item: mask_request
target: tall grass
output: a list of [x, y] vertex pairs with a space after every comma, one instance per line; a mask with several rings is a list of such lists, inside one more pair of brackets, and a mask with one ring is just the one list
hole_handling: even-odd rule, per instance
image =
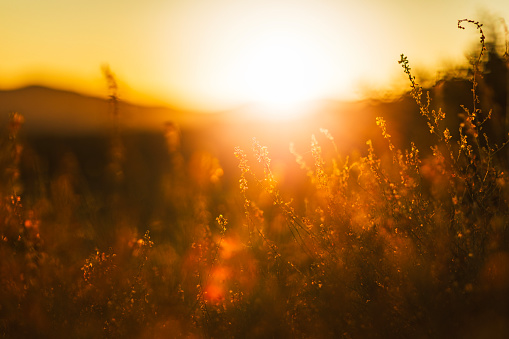
[[[219, 185], [224, 171], [215, 156], [201, 152], [188, 159], [182, 154], [179, 129], [173, 124], [167, 124], [164, 160], [167, 169], [158, 177], [160, 191], [151, 191], [154, 217], [143, 218], [136, 175], [140, 165], [118, 125], [114, 125], [104, 166], [105, 191], [100, 194], [87, 188], [75, 157], [68, 156], [54, 175], [41, 174], [41, 193], [36, 197], [24, 188], [19, 168], [25, 142], [18, 135], [24, 118], [14, 113], [1, 143], [0, 268], [0, 334], [5, 337], [122, 337], [145, 338], [192, 337], [298, 337], [381, 338], [503, 337], [509, 334], [509, 259], [507, 141], [495, 145], [489, 135], [490, 112], [483, 112], [479, 92], [486, 39], [480, 23], [470, 20], [460, 20], [457, 27], [472, 23], [480, 33], [481, 50], [472, 70], [472, 109], [465, 105], [454, 134], [445, 119], [447, 112], [432, 109], [431, 96], [415, 80], [407, 56], [401, 55], [400, 63], [410, 82], [411, 94], [425, 123], [420, 127], [429, 132], [430, 150], [421, 150], [410, 140], [406, 149], [395, 143], [390, 120], [380, 117], [376, 119], [382, 139], [367, 141], [364, 154], [340, 154], [336, 139], [326, 128], [310, 138], [309, 148], [299, 151], [292, 144], [290, 150], [303, 173], [302, 193], [291, 195], [273, 168], [269, 149], [254, 138], [251, 150], [235, 149], [239, 172], [238, 183], [231, 192]], [[117, 85], [111, 70], [105, 69], [114, 119], [119, 119]]]

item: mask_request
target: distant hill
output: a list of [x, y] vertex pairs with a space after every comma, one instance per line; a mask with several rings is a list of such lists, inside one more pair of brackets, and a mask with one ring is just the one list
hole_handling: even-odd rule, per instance
[[[82, 95], [71, 91], [60, 90], [39, 86], [31, 86], [17, 89], [0, 91], [0, 121], [4, 123], [11, 112], [19, 112], [25, 117], [26, 121], [24, 128], [25, 133], [46, 134], [86, 134], [106, 131], [112, 123], [112, 115], [109, 109], [109, 103], [107, 99]], [[189, 114], [164, 107], [150, 107], [137, 105], [124, 102], [120, 102], [119, 107], [121, 125], [128, 129], [139, 129], [144, 130], [161, 129], [166, 121], [174, 121], [184, 125], [194, 118]]]
[[[134, 131], [163, 131], [166, 122], [174, 122], [183, 130], [193, 130], [201, 136], [208, 136], [209, 142], [220, 143], [226, 139], [241, 140], [250, 140], [254, 136], [262, 138], [271, 134], [281, 139], [295, 140], [304, 137], [307, 141], [312, 133], [319, 133], [319, 127], [327, 128], [340, 134], [343, 140], [362, 140], [361, 144], [374, 133], [379, 134], [375, 124], [375, 116], [395, 114], [405, 116], [409, 109], [417, 110], [414, 102], [406, 98], [392, 103], [373, 102], [369, 100], [349, 103], [323, 100], [311, 103], [307, 113], [303, 118], [290, 121], [268, 121], [257, 118], [257, 112], [265, 109], [250, 105], [234, 108], [228, 111], [209, 113], [186, 112], [166, 107], [148, 107], [121, 101], [119, 104], [120, 124], [123, 129]], [[37, 86], [30, 86], [17, 89], [0, 91], [0, 123], [5, 124], [11, 112], [20, 112], [26, 119], [22, 132], [28, 135], [76, 136], [107, 133], [110, 129], [113, 121], [108, 99], [88, 96], [69, 91]]]
[[[365, 140], [381, 138], [381, 132], [375, 122], [377, 116], [383, 116], [388, 122], [388, 130], [397, 146], [408, 148], [412, 139], [423, 150], [429, 149], [430, 134], [415, 102], [408, 94], [391, 101], [369, 100], [353, 102], [340, 102], [332, 100], [324, 100], [308, 103], [305, 114], [301, 118], [277, 121], [264, 120], [263, 117], [271, 114], [270, 108], [261, 108], [254, 105], [247, 105], [226, 111], [211, 113], [187, 112], [167, 107], [148, 107], [121, 101], [119, 104], [120, 124], [125, 131], [145, 131], [162, 132], [169, 121], [177, 124], [189, 144], [194, 143], [200, 140], [209, 147], [230, 149], [244, 142], [247, 149], [253, 136], [269, 144], [281, 144], [287, 152], [288, 141], [299, 143], [304, 147], [309, 144], [311, 134], [320, 134], [320, 128], [326, 128], [340, 140], [337, 147], [344, 150], [365, 149]], [[6, 124], [10, 112], [20, 112], [26, 119], [22, 132], [28, 135], [53, 136], [84, 136], [92, 134], [104, 134], [111, 130], [113, 120], [108, 100], [104, 98], [87, 96], [70, 91], [60, 90], [39, 86], [31, 86], [12, 90], [0, 90], [0, 125]], [[471, 84], [463, 79], [452, 79], [441, 82], [431, 90], [432, 102], [431, 109], [443, 108], [447, 115], [446, 121], [452, 134], [457, 134], [462, 103], [471, 109]], [[502, 109], [494, 109], [491, 123], [500, 129], [504, 127], [505, 115]], [[495, 102], [485, 95], [482, 101], [488, 105], [482, 109], [487, 112]], [[498, 139], [502, 132], [492, 128]], [[382, 140], [379, 144], [383, 146], [387, 142]], [[495, 108], [504, 106], [498, 103]]]
[[[12, 112], [20, 112], [25, 118], [24, 133], [35, 135], [82, 135], [107, 132], [112, 125], [113, 120], [108, 99], [83, 95], [75, 92], [50, 88], [41, 86], [29, 86], [12, 90], [0, 90], [0, 123], [5, 123]], [[188, 112], [166, 107], [153, 107], [143, 106], [121, 101], [119, 107], [121, 127], [127, 130], [143, 130], [147, 131], [162, 130], [166, 122], [174, 122], [184, 129], [197, 129], [210, 132], [224, 136], [225, 132], [241, 135], [252, 129], [255, 133], [271, 127], [268, 125], [287, 126], [300, 122], [293, 122], [287, 123], [283, 121], [275, 123], [257, 119], [256, 112], [260, 110], [255, 106], [248, 105], [221, 112], [210, 113]], [[366, 103], [349, 104], [330, 101], [322, 101], [315, 104], [309, 113], [316, 117], [315, 122], [321, 122], [320, 127], [338, 123], [337, 119], [345, 114], [361, 119], [360, 112], [366, 110]]]

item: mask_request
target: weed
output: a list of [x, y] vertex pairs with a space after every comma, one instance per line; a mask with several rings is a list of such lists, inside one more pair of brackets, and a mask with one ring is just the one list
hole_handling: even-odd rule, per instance
[[482, 68], [486, 37], [479, 21], [458, 20], [459, 29], [471, 23], [480, 33], [481, 51], [472, 63], [470, 106], [464, 104], [457, 127], [445, 120], [452, 114], [432, 107], [432, 96], [414, 78], [408, 58], [402, 54], [399, 62], [410, 83], [410, 93], [424, 122], [421, 127], [429, 139], [430, 151], [409, 140], [406, 148], [399, 145], [391, 116], [375, 118], [381, 137], [366, 140], [365, 149], [357, 154], [340, 154], [341, 140], [324, 128], [311, 137], [303, 153], [292, 143], [290, 149], [300, 170], [299, 194], [289, 188], [277, 171], [278, 161], [258, 139], [253, 139], [250, 151], [235, 147], [239, 175], [231, 188], [227, 182], [227, 171], [216, 157], [202, 150], [189, 155], [183, 150], [187, 137], [174, 123], [168, 123], [162, 137], [161, 172], [149, 172], [155, 188], [147, 190], [151, 199], [141, 197], [133, 182], [139, 182], [144, 159], [121, 130], [117, 81], [109, 68], [104, 68], [113, 122], [112, 133], [105, 143], [104, 186], [100, 193], [88, 189], [77, 155], [66, 155], [59, 170], [42, 183], [50, 193], [35, 197], [23, 184], [22, 171], [25, 141], [18, 136], [24, 117], [13, 113], [0, 145], [0, 334], [5, 337], [243, 337], [313, 337], [368, 338], [449, 337], [507, 335], [509, 292], [509, 191], [506, 155], [507, 140], [494, 142], [487, 125], [494, 117], [482, 104]]

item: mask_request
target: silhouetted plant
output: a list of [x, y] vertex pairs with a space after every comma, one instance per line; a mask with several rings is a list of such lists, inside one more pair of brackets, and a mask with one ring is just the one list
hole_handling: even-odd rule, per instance
[[[404, 54], [399, 61], [410, 82], [410, 92], [425, 123], [421, 125], [432, 146], [429, 152], [409, 141], [406, 149], [399, 145], [391, 116], [375, 118], [381, 137], [367, 140], [362, 154], [340, 154], [341, 141], [325, 128], [310, 137], [308, 148], [300, 153], [292, 143], [289, 148], [302, 172], [302, 193], [292, 194], [279, 178], [267, 146], [253, 138], [250, 150], [234, 149], [240, 175], [233, 188], [220, 184], [225, 171], [216, 157], [202, 150], [189, 156], [182, 151], [181, 131], [173, 124], [166, 125], [166, 141], [161, 134], [166, 168], [155, 180], [159, 189], [149, 190], [156, 198], [145, 201], [128, 188], [130, 179], [139, 174], [130, 160], [131, 152], [116, 120], [104, 161], [105, 182], [115, 186], [101, 195], [90, 192], [79, 171], [80, 163], [74, 155], [64, 157], [61, 168], [47, 180], [50, 194], [40, 196], [40, 202], [24, 198], [32, 193], [23, 189], [20, 165], [22, 143], [18, 133], [24, 118], [14, 114], [0, 144], [0, 335], [7, 337], [122, 337], [145, 338], [188, 337], [287, 337], [388, 338], [489, 336], [509, 333], [506, 323], [509, 298], [509, 189], [506, 163], [502, 155], [508, 142], [494, 143], [487, 125], [492, 115], [481, 106], [482, 66], [486, 38], [479, 22], [466, 19], [457, 21], [459, 29], [471, 23], [480, 33], [481, 51], [472, 64], [472, 106], [464, 105], [458, 127], [445, 123], [451, 113], [432, 107], [432, 97], [417, 81]], [[105, 67], [112, 117], [118, 121], [118, 87], [113, 73]], [[144, 219], [137, 216], [139, 204], [157, 204], [149, 210], [152, 214]]]

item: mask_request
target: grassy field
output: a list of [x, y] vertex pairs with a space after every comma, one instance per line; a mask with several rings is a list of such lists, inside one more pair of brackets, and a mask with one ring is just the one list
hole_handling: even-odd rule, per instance
[[[114, 126], [109, 134], [73, 137], [23, 136], [23, 115], [12, 113], [0, 143], [0, 336], [10, 338], [230, 338], [506, 338], [509, 334], [509, 212], [507, 95], [503, 105], [494, 94], [501, 88], [490, 86], [484, 34], [479, 23], [468, 21], [480, 31], [482, 49], [472, 64], [469, 79], [446, 79], [431, 92], [447, 94], [433, 101], [412, 75], [408, 59], [402, 54], [400, 62], [411, 83], [412, 110], [386, 113], [370, 122], [378, 131], [369, 140], [358, 134], [355, 147], [332, 132], [337, 125], [303, 136], [288, 149], [273, 136], [267, 148], [261, 136], [253, 140], [246, 130], [234, 131], [227, 141], [220, 138], [229, 127], [181, 131], [176, 124], [167, 124], [164, 133], [130, 133]], [[120, 121], [115, 81], [108, 72], [112, 117]], [[455, 88], [468, 83], [463, 103], [456, 105]], [[508, 54], [498, 57], [504, 64], [506, 94]], [[282, 125], [262, 129], [277, 134]], [[453, 108], [443, 111], [437, 104]]]

